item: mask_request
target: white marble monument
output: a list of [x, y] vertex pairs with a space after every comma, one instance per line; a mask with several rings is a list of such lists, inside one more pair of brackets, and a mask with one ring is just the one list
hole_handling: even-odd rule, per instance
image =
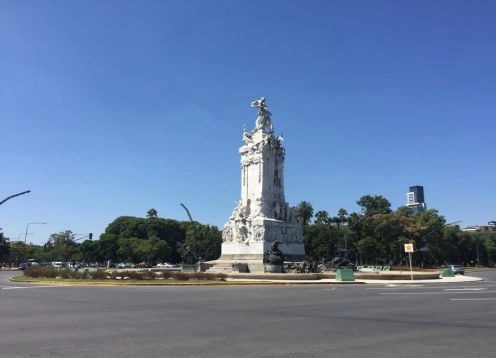
[[241, 157], [241, 199], [224, 226], [223, 235], [222, 252], [219, 261], [248, 262], [262, 264], [264, 252], [269, 250], [274, 241], [280, 241], [279, 248], [285, 255], [287, 260], [300, 261], [304, 256], [304, 249], [302, 229], [297, 220], [295, 209], [289, 206], [285, 200], [284, 191], [284, 165], [285, 153], [281, 136], [275, 137], [271, 119], [271, 114], [267, 109], [264, 97], [253, 102], [251, 106], [259, 109], [255, 129], [250, 132], [245, 129], [243, 135], [244, 144], [239, 150]]

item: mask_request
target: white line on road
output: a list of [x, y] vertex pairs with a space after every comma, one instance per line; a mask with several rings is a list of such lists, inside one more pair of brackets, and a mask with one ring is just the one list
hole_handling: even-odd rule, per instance
[[446, 291], [482, 291], [488, 289], [486, 288], [447, 288], [443, 290]]
[[441, 291], [439, 292], [380, 292], [379, 295], [432, 295], [451, 294], [481, 294], [492, 293], [496, 293], [496, 291]]
[[399, 285], [392, 284], [381, 287], [376, 287], [364, 288], [367, 290], [384, 290], [403, 289], [410, 289], [423, 288], [426, 286], [424, 285], [403, 285], [397, 284]]
[[20, 289], [38, 288], [45, 288], [62, 287], [60, 286], [13, 286], [11, 287], [2, 287], [1, 289], [5, 290]]
[[475, 298], [459, 299], [449, 299], [452, 301], [483, 301], [496, 300], [496, 297], [492, 298]]

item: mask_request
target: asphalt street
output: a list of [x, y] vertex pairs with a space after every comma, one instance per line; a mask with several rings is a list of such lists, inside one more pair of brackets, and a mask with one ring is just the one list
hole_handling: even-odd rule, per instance
[[496, 271], [473, 274], [486, 279], [480, 282], [460, 283], [395, 285], [393, 281], [375, 285], [332, 285], [242, 286], [169, 287], [42, 286], [9, 282], [7, 278], [13, 272], [0, 272], [0, 357], [297, 357], [450, 357], [496, 357]]

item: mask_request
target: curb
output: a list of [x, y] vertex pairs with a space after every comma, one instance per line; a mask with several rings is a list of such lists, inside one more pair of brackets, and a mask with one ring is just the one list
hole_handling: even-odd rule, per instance
[[240, 279], [236, 278], [225, 281], [197, 281], [153, 282], [101, 281], [91, 282], [93, 281], [70, 281], [30, 279], [24, 280], [17, 280], [14, 275], [8, 279], [12, 282], [45, 285], [76, 286], [129, 286], [152, 287], [175, 286], [239, 286], [262, 285], [321, 285], [330, 284], [335, 285], [374, 284], [378, 285], [385, 284], [429, 284], [473, 282], [483, 281], [485, 279], [469, 276], [457, 276], [448, 278], [407, 280], [382, 279], [370, 280], [340, 281], [333, 279], [305, 280], [289, 280], [267, 279], [252, 279], [246, 278]]

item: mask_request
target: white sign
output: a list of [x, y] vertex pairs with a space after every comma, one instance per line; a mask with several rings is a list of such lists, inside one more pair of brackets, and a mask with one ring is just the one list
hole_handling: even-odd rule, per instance
[[414, 252], [413, 244], [411, 243], [406, 243], [408, 244], [404, 244], [404, 249], [406, 253], [410, 253]]

